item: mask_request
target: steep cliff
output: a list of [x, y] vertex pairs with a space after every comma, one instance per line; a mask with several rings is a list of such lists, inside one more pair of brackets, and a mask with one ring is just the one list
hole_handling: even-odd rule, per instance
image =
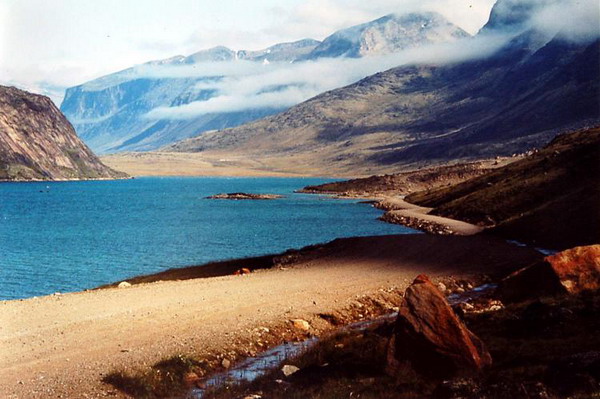
[[79, 139], [71, 125], [49, 98], [33, 94], [11, 87], [0, 86], [0, 180], [52, 180], [127, 177], [123, 173], [115, 171], [102, 164], [86, 145]]

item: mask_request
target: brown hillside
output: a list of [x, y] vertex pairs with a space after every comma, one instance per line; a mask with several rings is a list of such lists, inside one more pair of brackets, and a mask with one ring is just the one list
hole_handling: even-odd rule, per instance
[[0, 180], [51, 180], [125, 177], [125, 173], [117, 172], [104, 165], [79, 138], [71, 125], [49, 98], [10, 87], [0, 86]]
[[557, 137], [542, 150], [524, 159], [481, 176], [451, 187], [416, 193], [407, 197], [408, 201], [421, 205], [435, 208], [433, 213], [487, 226], [498, 234], [544, 247], [559, 249], [600, 242], [600, 126]]

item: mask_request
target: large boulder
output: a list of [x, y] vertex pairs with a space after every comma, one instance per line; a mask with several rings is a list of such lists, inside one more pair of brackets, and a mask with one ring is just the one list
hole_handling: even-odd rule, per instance
[[439, 289], [424, 275], [419, 275], [406, 291], [394, 329], [394, 333], [389, 346], [387, 360], [388, 372], [393, 375], [405, 374], [407, 370], [413, 370], [422, 375], [433, 378], [444, 378], [476, 372], [491, 364], [492, 359], [481, 340], [472, 333], [456, 315]]
[[554, 272], [567, 292], [574, 294], [583, 291], [600, 290], [600, 245], [592, 245], [577, 247], [563, 251], [554, 255], [546, 257], [545, 261], [550, 264]]
[[505, 302], [517, 302], [530, 299], [567, 293], [576, 294], [583, 291], [600, 289], [600, 244], [591, 246], [575, 247], [547, 257], [542, 261], [514, 272], [500, 282], [497, 292], [498, 296]]

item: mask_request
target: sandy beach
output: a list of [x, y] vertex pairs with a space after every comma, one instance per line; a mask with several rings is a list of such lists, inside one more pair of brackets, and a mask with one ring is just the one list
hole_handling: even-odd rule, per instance
[[[365, 318], [389, 311], [399, 302], [400, 294], [415, 275], [425, 272], [437, 278], [481, 273], [503, 274], [540, 258], [540, 254], [530, 249], [511, 246], [503, 241], [482, 235], [467, 237], [446, 237], [426, 235], [406, 235], [342, 239], [323, 246], [312, 247], [285, 258], [285, 265], [247, 275], [146, 283], [124, 288], [113, 288], [0, 303], [0, 398], [125, 397], [113, 387], [102, 382], [102, 377], [115, 370], [143, 370], [161, 360], [179, 354], [197, 356], [220, 355], [235, 359], [267, 348], [257, 345], [257, 327], [269, 327], [272, 336], [261, 338], [272, 346], [282, 342], [293, 328], [289, 321], [298, 317], [311, 323], [311, 334], [321, 334], [335, 328], [318, 314], [337, 314], [349, 321], [356, 318]], [[360, 313], [352, 311], [360, 307]]]

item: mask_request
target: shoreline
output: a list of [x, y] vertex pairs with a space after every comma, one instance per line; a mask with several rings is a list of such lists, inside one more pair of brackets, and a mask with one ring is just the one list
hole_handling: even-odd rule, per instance
[[[138, 372], [177, 354], [205, 359], [216, 366], [225, 358], [233, 362], [289, 340], [300, 339], [308, 334], [317, 335], [353, 321], [369, 319], [396, 306], [400, 298], [399, 294], [418, 273], [429, 273], [434, 279], [493, 273], [501, 275], [541, 258], [541, 254], [529, 248], [515, 248], [501, 240], [484, 235], [465, 237], [415, 234], [338, 239], [323, 245], [304, 248], [298, 252], [277, 254], [277, 266], [240, 276], [227, 275], [181, 280], [165, 281], [165, 275], [125, 288], [112, 288], [0, 303], [0, 381], [0, 396], [37, 398], [61, 395], [71, 397], [85, 393], [92, 397], [101, 397], [108, 394], [118, 397], [127, 397], [101, 381], [104, 375], [115, 371]], [[299, 330], [289, 322], [295, 319], [307, 320], [311, 328], [307, 331]], [[228, 271], [249, 262], [246, 258], [231, 261]], [[260, 333], [259, 327], [267, 328], [271, 333]]]
[[0, 183], [43, 183], [66, 182], [71, 182], [94, 181], [107, 181], [128, 180], [132, 180], [137, 178], [134, 176], [130, 176], [126, 177], [106, 178], [84, 178], [62, 179], [38, 179], [18, 180], [14, 180], [0, 179]]

